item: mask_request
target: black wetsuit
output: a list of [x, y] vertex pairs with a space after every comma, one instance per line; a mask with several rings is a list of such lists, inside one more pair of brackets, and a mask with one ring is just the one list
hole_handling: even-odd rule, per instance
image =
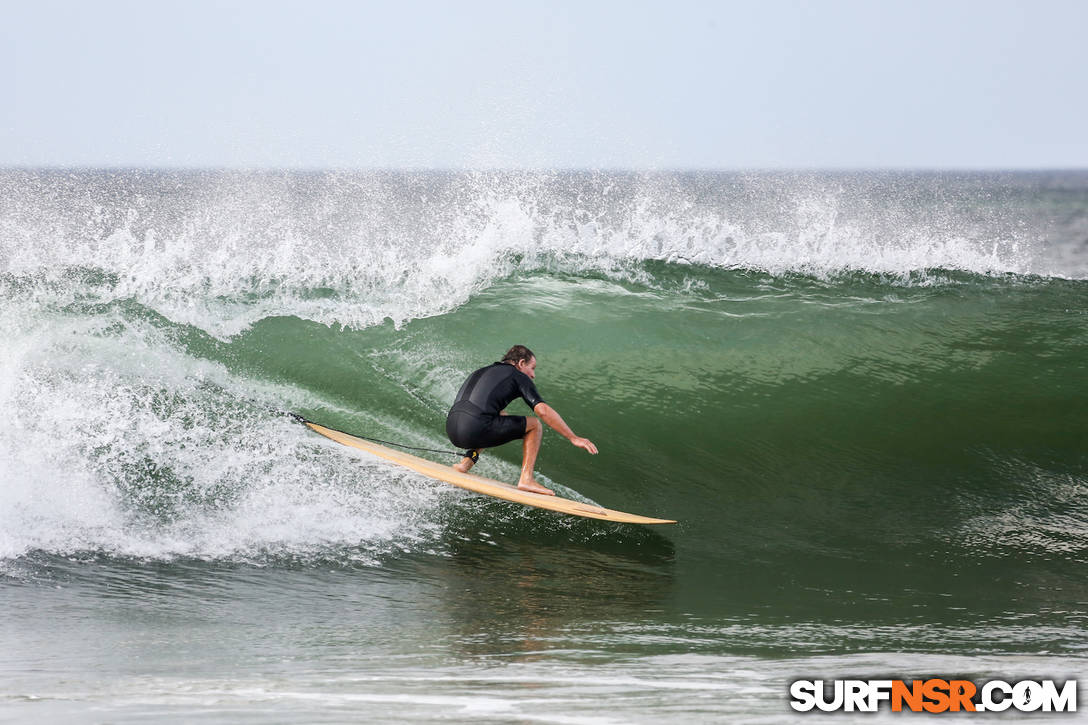
[[497, 362], [472, 373], [461, 387], [446, 420], [446, 432], [451, 442], [456, 446], [467, 449], [490, 448], [525, 436], [527, 421], [526, 417], [513, 415], [503, 416], [499, 413], [517, 397], [521, 397], [531, 409], [542, 401], [531, 379], [511, 364]]

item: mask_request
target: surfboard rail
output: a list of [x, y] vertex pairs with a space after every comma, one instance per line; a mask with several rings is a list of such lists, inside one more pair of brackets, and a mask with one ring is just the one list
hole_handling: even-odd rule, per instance
[[429, 477], [467, 490], [505, 500], [538, 508], [589, 518], [623, 523], [646, 524], [673, 524], [677, 521], [650, 517], [613, 510], [569, 499], [524, 491], [506, 483], [469, 473], [461, 473], [448, 466], [357, 437], [348, 433], [327, 427], [297, 416], [311, 430], [343, 445], [361, 450]]

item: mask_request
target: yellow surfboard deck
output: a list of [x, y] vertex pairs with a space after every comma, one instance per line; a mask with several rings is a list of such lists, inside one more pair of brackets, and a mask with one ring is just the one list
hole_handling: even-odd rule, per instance
[[425, 476], [452, 484], [471, 491], [522, 504], [588, 518], [626, 523], [649, 524], [671, 524], [677, 521], [647, 517], [608, 509], [559, 497], [523, 491], [509, 484], [467, 473], [461, 473], [450, 467], [380, 445], [303, 419], [303, 423], [312, 430], [337, 442], [372, 454], [415, 471]]

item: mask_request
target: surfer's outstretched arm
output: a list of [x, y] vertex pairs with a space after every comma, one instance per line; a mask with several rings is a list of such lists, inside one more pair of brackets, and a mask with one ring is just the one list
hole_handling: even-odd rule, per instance
[[556, 411], [544, 402], [540, 402], [533, 409], [542, 421], [569, 440], [572, 444], [585, 450], [592, 454], [598, 454], [598, 448], [588, 439], [577, 436]]

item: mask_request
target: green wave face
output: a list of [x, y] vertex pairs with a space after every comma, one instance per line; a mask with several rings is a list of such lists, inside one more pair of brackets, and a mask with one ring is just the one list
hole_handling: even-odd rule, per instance
[[[265, 350], [274, 335], [308, 337], [304, 358], [321, 360], [307, 377], [268, 360], [266, 372], [334, 398], [331, 406], [309, 408], [306, 413], [358, 428], [369, 422], [339, 411], [366, 410], [401, 427], [440, 445], [443, 416], [460, 381], [475, 367], [497, 358], [514, 341], [530, 345], [538, 355], [538, 388], [578, 431], [601, 445], [601, 456], [587, 457], [555, 435], [548, 437], [539, 467], [547, 476], [611, 506], [681, 519], [687, 556], [740, 572], [756, 561], [802, 576], [847, 576], [839, 567], [852, 561], [907, 567], [934, 557], [977, 562], [981, 559], [1047, 560], [1055, 549], [1084, 562], [1088, 511], [1076, 493], [1084, 482], [1087, 386], [1083, 370], [1088, 338], [1083, 322], [1083, 282], [971, 278], [952, 285], [906, 289], [858, 278], [829, 283], [720, 271], [659, 267], [657, 281], [672, 274], [681, 285], [652, 287], [594, 279], [539, 275], [502, 281], [452, 314], [362, 332], [322, 331], [320, 344], [302, 332], [314, 326], [291, 319], [260, 324], [234, 344]], [[512, 447], [496, 454], [514, 467], [521, 452]]]
[[[515, 572], [518, 562], [487, 558], [494, 541], [558, 572], [543, 587], [566, 583], [639, 609], [650, 598], [675, 616], [771, 606], [778, 612], [832, 612], [854, 606], [895, 620], [950, 596], [987, 611], [1056, 609], [1085, 597], [1077, 572], [1088, 562], [1088, 365], [1082, 178], [652, 177], [589, 175], [534, 177], [397, 176], [69, 175], [6, 172], [1, 316], [13, 342], [3, 353], [2, 403], [12, 423], [0, 435], [6, 487], [0, 513], [0, 554], [7, 560], [88, 552], [106, 558], [378, 567], [396, 572], [464, 565], [466, 572]], [[464, 377], [518, 342], [536, 351], [539, 392], [602, 452], [593, 458], [548, 432], [537, 471], [560, 490], [613, 508], [681, 521], [666, 534], [565, 518], [462, 495], [315, 439], [267, 407], [294, 409], [329, 426], [424, 447], [445, 449], [444, 416]], [[513, 481], [521, 452], [515, 444], [486, 454], [480, 472]]]

